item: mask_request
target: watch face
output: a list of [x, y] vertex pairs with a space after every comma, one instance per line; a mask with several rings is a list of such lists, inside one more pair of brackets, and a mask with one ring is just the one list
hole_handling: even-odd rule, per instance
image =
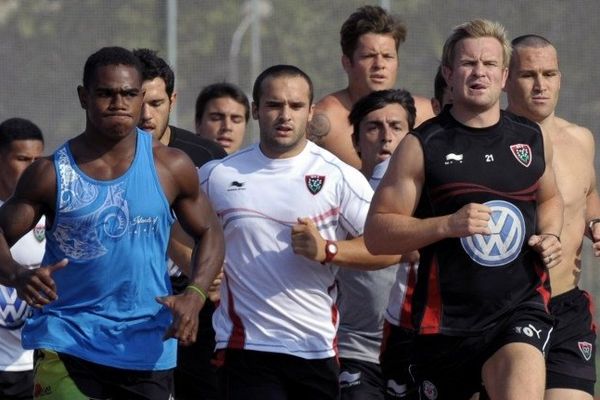
[[329, 243], [327, 246], [327, 251], [332, 254], [337, 254], [338, 249], [336, 244], [333, 243]]

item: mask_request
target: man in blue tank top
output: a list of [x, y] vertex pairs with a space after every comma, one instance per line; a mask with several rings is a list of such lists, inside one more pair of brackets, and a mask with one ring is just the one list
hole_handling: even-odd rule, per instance
[[[130, 51], [116, 46], [100, 50], [89, 57], [84, 68], [83, 85], [78, 87], [80, 104], [87, 114], [85, 131], [59, 148], [53, 156], [39, 160], [26, 170], [13, 195], [0, 210], [0, 283], [15, 287], [19, 295], [35, 310], [23, 329], [23, 347], [36, 349], [34, 397], [48, 399], [172, 399], [172, 371], [176, 363], [176, 339], [185, 345], [194, 342], [198, 326], [198, 314], [205, 301], [207, 290], [222, 266], [224, 245], [220, 223], [199, 186], [194, 165], [180, 150], [164, 146], [136, 127], [141, 113], [143, 98], [141, 64]], [[173, 213], [196, 242], [191, 282], [182, 295], [172, 296], [166, 264], [167, 248]], [[46, 252], [40, 270], [28, 270], [12, 259], [8, 248], [32, 227], [42, 214], [47, 217]]]

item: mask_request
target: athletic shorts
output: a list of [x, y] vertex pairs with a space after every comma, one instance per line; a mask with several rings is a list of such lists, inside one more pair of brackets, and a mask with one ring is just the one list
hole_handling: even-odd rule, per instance
[[330, 399], [335, 400], [339, 399], [339, 387], [338, 383], [339, 367], [337, 360], [333, 358], [311, 360], [284, 354], [257, 351], [228, 349], [218, 351], [217, 357], [221, 364], [218, 370], [219, 383], [222, 399], [237, 400], [257, 399], [266, 400], [304, 400], [313, 399], [326, 400]]
[[411, 350], [413, 349], [415, 335], [414, 331], [408, 330], [389, 323], [388, 321], [384, 321], [384, 333], [382, 344], [380, 359], [380, 363], [385, 385], [386, 399], [393, 399], [414, 400], [418, 400], [418, 389], [409, 371]]
[[33, 395], [33, 370], [28, 370], [26, 371], [0, 371], [0, 399], [5, 400], [31, 400]]
[[382, 375], [380, 366], [375, 363], [354, 359], [344, 358], [340, 358], [340, 370], [339, 381], [341, 392], [341, 400], [385, 400], [385, 383]]
[[443, 335], [416, 335], [415, 340], [414, 352], [412, 358], [411, 372], [414, 372], [419, 388], [421, 399], [438, 400], [450, 399], [455, 400], [470, 399], [473, 394], [483, 391], [481, 373], [484, 363], [502, 347], [511, 343], [526, 343], [535, 347], [543, 354], [548, 344], [553, 324], [552, 317], [543, 310], [526, 306], [522, 306], [512, 312], [494, 326], [476, 336], [462, 337]]
[[593, 306], [590, 294], [577, 288], [575, 288], [551, 299], [549, 306], [550, 311], [555, 319], [555, 327], [550, 342], [547, 357], [547, 389], [557, 388], [574, 389], [585, 391], [593, 396], [596, 377], [595, 362], [596, 339], [595, 326], [593, 320]]
[[172, 400], [173, 386], [172, 370], [144, 371], [120, 369], [92, 363], [76, 357], [47, 350], [36, 350], [34, 366], [34, 398], [42, 400], [80, 400], [99, 399], [122, 400]]

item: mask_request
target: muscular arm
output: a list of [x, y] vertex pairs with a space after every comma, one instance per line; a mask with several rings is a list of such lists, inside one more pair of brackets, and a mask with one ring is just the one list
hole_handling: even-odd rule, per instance
[[[190, 281], [206, 294], [211, 284], [220, 271], [224, 257], [224, 240], [221, 225], [206, 196], [200, 189], [196, 169], [191, 160], [181, 151], [163, 146], [155, 146], [155, 154], [162, 185], [181, 226], [186, 233], [191, 236], [195, 243], [192, 256]], [[206, 298], [195, 290], [187, 290], [181, 295], [158, 299], [161, 303], [170, 308], [174, 316], [174, 321], [164, 337], [177, 337], [184, 346], [195, 342], [198, 325], [198, 313], [204, 304]]]
[[553, 146], [547, 135], [544, 138], [544, 150], [546, 166], [543, 174], [538, 183], [539, 183], [537, 194], [537, 223], [536, 230], [537, 234], [532, 235], [528, 240], [528, 244], [538, 253], [548, 269], [559, 265], [562, 261], [562, 248], [559, 238], [562, 232], [564, 213], [562, 196], [559, 192], [557, 187], [552, 163], [553, 159]]
[[587, 149], [591, 152], [591, 162], [588, 166], [591, 172], [589, 189], [586, 196], [586, 220], [585, 235], [592, 240], [593, 244], [592, 248], [596, 257], [600, 256], [600, 223], [595, 223], [590, 231], [589, 221], [600, 218], [600, 197], [598, 193], [594, 162], [595, 160], [595, 145], [592, 133], [586, 128], [584, 137], [586, 142], [585, 147]]
[[41, 307], [57, 298], [56, 287], [51, 275], [55, 271], [67, 265], [66, 259], [33, 271], [17, 263], [13, 258], [9, 248], [34, 227], [44, 213], [48, 224], [52, 223], [56, 192], [56, 178], [51, 159], [45, 158], [37, 161], [24, 172], [19, 181], [13, 195], [0, 209], [0, 283], [6, 286], [15, 287], [19, 297], [23, 299], [30, 305], [37, 307]]
[[343, 161], [359, 170], [362, 164], [360, 159], [353, 144], [352, 137], [352, 127], [348, 121], [349, 109], [344, 106], [333, 94], [326, 97], [316, 104], [313, 119], [309, 125], [308, 134], [308, 138], [324, 148], [330, 151]]
[[563, 220], [563, 200], [558, 190], [552, 165], [553, 155], [553, 147], [551, 141], [547, 139], [544, 142], [544, 149], [546, 165], [545, 171], [540, 179], [537, 196], [538, 200], [537, 217], [537, 233], [551, 233], [559, 236], [562, 230]]
[[195, 244], [192, 254], [191, 271], [191, 281], [202, 289], [207, 290], [213, 280], [220, 271], [224, 256], [224, 241], [222, 227], [208, 199], [200, 187], [198, 180], [196, 169], [190, 160], [179, 151], [169, 148], [161, 149], [170, 153], [175, 152], [179, 153], [176, 159], [173, 155], [168, 157], [169, 161], [167, 164], [178, 195], [173, 199], [172, 207], [184, 232], [190, 236]]
[[450, 215], [423, 219], [412, 217], [420, 198], [425, 176], [423, 151], [417, 138], [412, 135], [408, 135], [399, 145], [390, 162], [388, 169], [373, 198], [367, 219], [364, 236], [367, 249], [374, 254], [406, 254], [440, 240], [450, 237], [462, 237], [478, 233], [489, 234], [488, 224], [491, 209], [481, 204], [467, 204], [455, 213]]
[[47, 159], [40, 159], [25, 170], [15, 189], [13, 196], [6, 201], [0, 208], [0, 283], [9, 286], [14, 286], [14, 275], [20, 266], [13, 260], [9, 248], [36, 225], [43, 213], [50, 211], [47, 204], [53, 204], [56, 191], [55, 185], [56, 179], [52, 162]]

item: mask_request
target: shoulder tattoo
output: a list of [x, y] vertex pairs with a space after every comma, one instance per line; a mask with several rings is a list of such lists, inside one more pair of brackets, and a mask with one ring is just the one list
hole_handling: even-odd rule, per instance
[[312, 141], [317, 143], [329, 134], [331, 126], [329, 119], [325, 114], [320, 113], [314, 115], [311, 121], [308, 125], [307, 130], [307, 138]]

